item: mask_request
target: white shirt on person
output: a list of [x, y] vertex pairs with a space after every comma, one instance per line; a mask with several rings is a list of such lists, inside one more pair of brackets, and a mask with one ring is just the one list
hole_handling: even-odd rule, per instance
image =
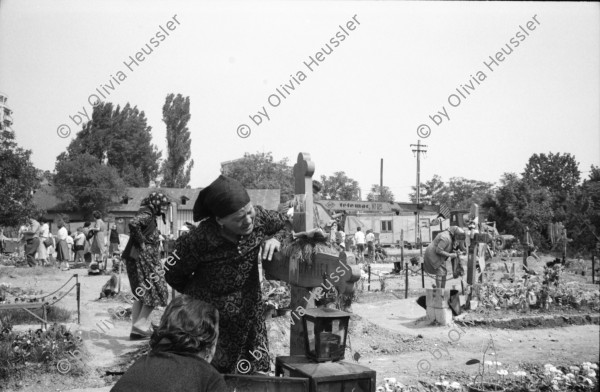
[[66, 240], [66, 239], [68, 236], [68, 232], [66, 228], [64, 227], [62, 227], [58, 230], [57, 235], [58, 240]]
[[365, 236], [363, 232], [361, 231], [357, 231], [354, 236], [355, 240], [357, 245], [362, 244], [364, 245], [365, 243]]
[[366, 235], [366, 241], [369, 242], [373, 242], [375, 238], [375, 236], [372, 232]]

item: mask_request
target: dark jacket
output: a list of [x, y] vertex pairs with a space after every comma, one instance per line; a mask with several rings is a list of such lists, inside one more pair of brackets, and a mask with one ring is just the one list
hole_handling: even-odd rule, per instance
[[204, 360], [194, 355], [188, 354], [179, 354], [159, 351], [161, 352], [152, 352], [138, 359], [128, 370], [111, 390], [111, 392], [228, 392], [227, 387], [223, 377], [214, 367]]

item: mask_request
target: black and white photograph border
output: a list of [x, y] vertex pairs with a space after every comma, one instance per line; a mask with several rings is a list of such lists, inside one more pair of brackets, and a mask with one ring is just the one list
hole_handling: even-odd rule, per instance
[[[149, 349], [148, 339], [177, 293], [174, 276], [205, 258], [173, 253], [190, 245], [185, 241], [212, 221], [242, 256], [247, 236], [226, 231], [235, 224], [228, 202], [247, 220], [264, 213], [285, 221], [286, 240], [273, 233], [264, 240], [249, 281], [260, 281], [268, 340], [243, 348], [225, 380], [232, 391], [255, 377], [302, 374], [306, 362], [325, 368], [333, 360], [345, 373], [320, 382], [336, 382], [343, 391], [598, 391], [600, 300], [598, 269], [600, 245], [600, 5], [596, 2], [264, 1], [0, 0], [0, 391], [108, 392]], [[316, 307], [350, 314], [346, 340], [326, 329], [320, 347], [303, 349], [305, 310]], [[237, 181], [246, 189], [252, 208], [224, 197], [218, 209], [232, 215], [196, 215], [202, 194], [221, 174]], [[297, 244], [313, 246], [313, 260], [296, 270], [306, 255], [289, 256]], [[153, 191], [169, 199], [164, 208], [144, 202]], [[334, 356], [333, 345], [341, 345], [344, 359], [316, 360], [319, 354]], [[274, 382], [272, 391], [304, 387]], [[235, 260], [239, 280], [246, 259]], [[64, 286], [77, 273], [77, 284]]]

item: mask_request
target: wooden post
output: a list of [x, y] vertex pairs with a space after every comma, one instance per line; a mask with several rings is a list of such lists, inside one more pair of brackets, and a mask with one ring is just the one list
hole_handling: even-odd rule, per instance
[[371, 275], [371, 266], [372, 265], [368, 264], [368, 291], [370, 291]]
[[526, 230], [523, 247], [523, 266], [528, 269], [527, 260], [527, 259], [529, 255], [529, 229], [530, 228], [526, 227]]
[[[293, 223], [293, 230], [296, 232], [307, 232], [314, 229], [314, 217], [312, 183], [312, 176], [315, 170], [315, 166], [308, 153], [299, 153], [296, 163], [293, 168], [295, 183], [295, 193], [296, 207], [294, 208]], [[300, 355], [305, 352], [304, 337], [304, 328], [301, 319], [291, 325], [290, 338], [290, 355]], [[307, 288], [291, 285], [290, 290], [291, 294], [290, 307], [292, 310], [309, 306], [305, 303], [304, 298], [310, 298], [310, 292]], [[292, 259], [289, 264], [290, 271], [294, 270], [298, 271], [300, 267], [298, 259]]]
[[[291, 313], [290, 348], [290, 355], [301, 355], [305, 353], [304, 332], [301, 318], [306, 308], [310, 307], [312, 303], [309, 290], [324, 284], [336, 286], [340, 294], [352, 295], [354, 288], [354, 283], [360, 279], [361, 274], [353, 254], [349, 252], [342, 252], [336, 256], [320, 253], [315, 254], [312, 262], [302, 261], [300, 257], [293, 256], [288, 259], [284, 258], [280, 252], [276, 252], [271, 261], [263, 260], [263, 266], [265, 270], [265, 279], [285, 281], [290, 284], [291, 298], [290, 303]], [[314, 210], [312, 188], [312, 176], [314, 172], [314, 165], [308, 153], [299, 153], [297, 162], [294, 167], [295, 185], [295, 197], [296, 205], [293, 218], [293, 228], [296, 233], [303, 232], [309, 232], [315, 228], [314, 221], [315, 217]]]
[[[121, 258], [119, 261], [118, 279], [118, 288], [117, 293], [120, 293], [121, 289], [122, 268], [123, 261]], [[114, 259], [113, 257], [113, 261], [114, 263]]]
[[592, 255], [592, 284], [595, 284], [595, 257], [593, 252]]
[[401, 261], [403, 265], [404, 263], [404, 249], [403, 230], [402, 228], [400, 235], [401, 253]]
[[80, 324], [80, 284], [78, 281], [78, 274], [75, 274], [76, 282], [76, 291], [77, 309], [77, 314], [78, 324]]
[[422, 283], [422, 288], [425, 288], [424, 275], [424, 262], [422, 262], [420, 263], [421, 267]]
[[566, 262], [567, 244], [567, 235], [566, 228], [563, 228], [562, 232], [563, 240], [563, 246], [562, 259], [562, 263], [564, 266]]
[[408, 269], [409, 271], [408, 263], [406, 263], [405, 266], [405, 299], [408, 298], [409, 280]]

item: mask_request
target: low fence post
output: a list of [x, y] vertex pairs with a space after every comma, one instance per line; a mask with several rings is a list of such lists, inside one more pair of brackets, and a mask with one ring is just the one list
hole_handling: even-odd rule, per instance
[[368, 265], [368, 291], [370, 291], [371, 274], [371, 267], [372, 266]]
[[595, 257], [593, 253], [592, 254], [592, 284], [595, 284]]
[[424, 277], [425, 279], [424, 273], [423, 262], [420, 263], [421, 267], [422, 283], [422, 288], [425, 288], [425, 284]]
[[408, 269], [408, 263], [406, 263], [405, 266], [405, 299], [408, 298], [409, 280]]
[[77, 316], [78, 324], [80, 324], [80, 284], [78, 281], [78, 274], [74, 274], [76, 281], [76, 290], [77, 310]]

